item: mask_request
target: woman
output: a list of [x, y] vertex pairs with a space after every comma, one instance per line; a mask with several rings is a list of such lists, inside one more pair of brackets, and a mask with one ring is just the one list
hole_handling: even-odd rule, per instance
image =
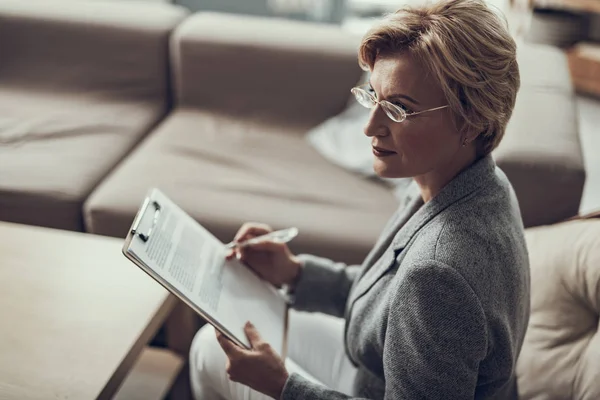
[[[352, 90], [360, 104], [373, 109], [364, 133], [372, 139], [375, 172], [382, 177], [413, 177], [413, 187], [362, 266], [347, 266], [309, 255], [294, 256], [285, 244], [266, 242], [231, 252], [273, 285], [292, 287], [294, 310], [323, 313], [317, 314], [293, 312], [288, 360], [284, 363], [250, 324], [245, 329], [254, 349], [245, 351], [209, 328], [203, 328], [196, 337], [191, 350], [191, 380], [196, 399], [265, 399], [342, 399], [356, 397], [370, 399], [485, 399], [513, 397], [515, 390], [513, 375], [529, 317], [529, 266], [519, 209], [511, 186], [490, 155], [502, 139], [514, 105], [519, 82], [515, 43], [499, 19], [481, 0], [456, 0], [395, 12], [371, 30], [362, 41], [359, 53], [360, 64], [370, 71], [370, 83]], [[244, 240], [267, 232], [271, 229], [259, 224], [244, 224], [234, 240]]]

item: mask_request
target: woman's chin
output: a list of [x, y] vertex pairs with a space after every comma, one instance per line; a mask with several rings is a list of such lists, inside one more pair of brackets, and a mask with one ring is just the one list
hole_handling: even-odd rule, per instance
[[407, 173], [400, 168], [395, 168], [387, 163], [383, 162], [380, 160], [376, 159], [373, 166], [374, 171], [377, 176], [381, 178], [400, 178], [411, 177]]
[[394, 178], [397, 176], [394, 173], [393, 169], [390, 168], [390, 166], [380, 160], [376, 159], [373, 166], [374, 171], [377, 176], [381, 178]]

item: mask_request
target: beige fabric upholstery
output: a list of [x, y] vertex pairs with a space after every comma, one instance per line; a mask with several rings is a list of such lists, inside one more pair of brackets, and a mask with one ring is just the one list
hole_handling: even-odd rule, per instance
[[150, 128], [163, 112], [159, 104], [143, 104], [99, 101], [75, 94], [64, 94], [10, 90], [0, 88], [0, 134], [11, 132], [26, 132], [30, 137], [26, 143], [0, 146], [0, 220], [74, 230], [82, 230], [82, 203], [95, 186]]
[[183, 19], [186, 13], [177, 7], [128, 5], [120, 6], [114, 3], [50, 1], [30, 2], [3, 0], [0, 6], [0, 150], [0, 219], [17, 222], [75, 230], [83, 230], [82, 204], [94, 187], [166, 113], [168, 77], [168, 36], [176, 24]]
[[528, 329], [517, 367], [519, 392], [521, 400], [561, 400], [565, 399], [592, 400], [600, 399], [600, 331], [599, 327], [600, 309], [600, 219], [568, 222], [547, 227], [541, 227], [529, 230], [527, 236], [531, 265], [531, 315]]
[[[356, 53], [359, 40], [335, 28], [268, 19], [200, 13], [182, 22], [172, 38], [172, 62], [178, 111], [102, 184], [85, 205], [87, 230], [123, 238], [148, 187], [158, 186], [223, 240], [229, 240], [242, 222], [249, 220], [268, 222], [277, 228], [297, 225], [303, 233], [294, 243], [295, 249], [331, 257], [341, 261], [360, 262], [396, 206], [392, 194], [382, 188], [343, 171], [323, 160], [308, 145], [304, 135], [310, 127], [341, 109], [347, 101], [349, 89], [362, 75], [357, 66]], [[570, 89], [560, 55], [545, 49], [537, 53], [525, 53], [522, 57], [524, 82], [519, 104], [505, 142], [495, 155], [516, 188], [526, 224], [531, 225], [560, 220], [576, 213], [583, 181], [583, 172]], [[533, 73], [535, 60], [557, 64], [550, 73]], [[561, 123], [547, 119], [548, 113], [557, 117]]]
[[186, 108], [174, 113], [99, 187], [86, 204], [87, 229], [95, 233], [124, 237], [148, 189], [153, 186], [158, 187], [223, 241], [229, 241], [243, 222], [258, 221], [271, 224], [273, 228], [298, 227], [301, 233], [290, 245], [295, 252], [311, 252], [350, 262], [361, 262], [397, 205], [392, 193], [380, 184], [359, 179], [348, 172], [329, 163], [307, 144], [304, 138], [288, 127], [253, 122]]
[[519, 48], [518, 58], [522, 82], [516, 105], [504, 139], [494, 154], [499, 166], [505, 171], [515, 189], [520, 204], [525, 226], [534, 226], [555, 223], [577, 214], [585, 180], [585, 172], [578, 130], [576, 108], [566, 57], [560, 50], [542, 46], [534, 46], [522, 44]]
[[[282, 120], [288, 123], [297, 121], [314, 123], [335, 114], [351, 87], [359, 77], [355, 55], [360, 39], [346, 34], [340, 30], [284, 21], [264, 21], [260, 19], [200, 12], [187, 20], [177, 30], [173, 46], [177, 95], [180, 103], [225, 112]], [[508, 127], [505, 140], [495, 154], [498, 164], [504, 169], [515, 188], [526, 226], [536, 226], [560, 221], [577, 213], [585, 179], [585, 174], [577, 127], [575, 105], [566, 56], [559, 50], [548, 47], [520, 44], [518, 54], [522, 79], [522, 85], [514, 115]], [[218, 26], [230, 26], [228, 30], [219, 30]], [[539, 204], [553, 204], [546, 207]]]
[[226, 113], [308, 126], [314, 125], [341, 111], [345, 104], [351, 87], [356, 84], [361, 74], [356, 55], [359, 38], [351, 36], [338, 28], [283, 20], [257, 18], [214, 13], [199, 13], [188, 18], [176, 31], [172, 45], [176, 95], [179, 104], [183, 106], [194, 106]]
[[167, 93], [168, 38], [172, 30], [186, 15], [184, 9], [166, 4], [147, 4], [132, 2], [60, 0], [29, 1], [15, 0], [1, 0], [0, 5], [0, 52], [2, 59], [0, 70], [2, 85], [41, 90], [76, 91], [103, 98], [121, 97], [143, 99], [165, 97]]
[[554, 47], [524, 43], [518, 43], [517, 52], [517, 56], [521, 80], [521, 88], [537, 88], [541, 90], [555, 91], [572, 94], [573, 90], [570, 75], [569, 67], [563, 51]]
[[279, 20], [201, 13], [191, 17], [178, 27], [172, 39], [172, 57], [177, 109], [167, 120], [91, 197], [85, 207], [87, 229], [100, 234], [124, 236], [145, 193], [151, 185], [159, 187], [224, 241], [230, 240], [242, 223], [251, 220], [269, 223], [275, 228], [297, 226], [301, 233], [291, 246], [297, 252], [312, 252], [349, 262], [361, 262], [397, 205], [392, 193], [382, 185], [363, 180], [327, 162], [308, 145], [304, 135], [310, 127], [341, 110], [347, 102], [349, 90], [362, 76], [356, 61], [356, 39], [335, 28]]

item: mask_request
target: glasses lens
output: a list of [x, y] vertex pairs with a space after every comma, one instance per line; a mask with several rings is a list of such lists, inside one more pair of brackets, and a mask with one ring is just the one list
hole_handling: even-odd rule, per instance
[[389, 118], [396, 122], [403, 122], [406, 118], [406, 114], [404, 110], [386, 101], [382, 101], [381, 104], [382, 107]]
[[357, 101], [363, 106], [367, 108], [373, 108], [376, 104], [376, 103], [371, 95], [364, 90], [359, 88], [353, 88], [351, 91], [354, 95]]

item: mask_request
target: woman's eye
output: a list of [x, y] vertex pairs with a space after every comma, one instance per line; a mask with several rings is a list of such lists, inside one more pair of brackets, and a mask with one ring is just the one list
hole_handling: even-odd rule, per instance
[[412, 112], [408, 107], [401, 103], [398, 102], [394, 102], [396, 103], [392, 103], [402, 109], [407, 113], [411, 113]]

